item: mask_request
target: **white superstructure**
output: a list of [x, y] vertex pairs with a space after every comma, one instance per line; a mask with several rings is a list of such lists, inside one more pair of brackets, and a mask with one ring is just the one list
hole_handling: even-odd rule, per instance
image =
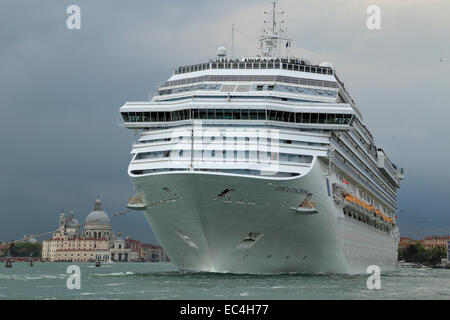
[[395, 268], [399, 235], [395, 220], [397, 205], [396, 191], [404, 174], [375, 143], [358, 109], [330, 63], [315, 65], [304, 59], [283, 57], [281, 51], [289, 51], [292, 42], [277, 25], [274, 2], [271, 26], [260, 39], [262, 55], [250, 58], [227, 58], [225, 48], [219, 48], [218, 57], [204, 63], [177, 68], [149, 102], [128, 102], [119, 109], [128, 129], [138, 129], [143, 132], [131, 151], [132, 158], [128, 170], [137, 195], [130, 206], [142, 210], [168, 256], [182, 270], [247, 273], [303, 272], [308, 273], [365, 273], [368, 265], [379, 265], [382, 271]]

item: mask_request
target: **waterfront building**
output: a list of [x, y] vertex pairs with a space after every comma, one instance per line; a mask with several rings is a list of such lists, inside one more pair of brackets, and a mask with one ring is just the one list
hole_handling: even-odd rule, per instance
[[9, 244], [7, 243], [0, 243], [0, 256], [6, 255], [9, 249]]
[[450, 236], [438, 236], [434, 235], [432, 236], [428, 236], [422, 239], [415, 240], [411, 238], [407, 237], [401, 237], [399, 243], [399, 247], [402, 248], [408, 247], [410, 245], [417, 243], [421, 243], [424, 247], [425, 249], [429, 249], [440, 246], [446, 248], [447, 246], [448, 241], [450, 241]]
[[[114, 261], [120, 261], [118, 262], [125, 261], [130, 261], [130, 255], [131, 249], [127, 248], [125, 242], [125, 241], [122, 237], [121, 233], [119, 233], [117, 238], [112, 244], [110, 250], [111, 256], [111, 260]], [[136, 260], [138, 259], [133, 259]]]
[[[139, 254], [135, 254], [137, 249], [130, 249], [119, 233], [119, 237], [116, 237], [112, 229], [110, 218], [103, 210], [101, 201], [98, 196], [95, 202], [93, 211], [89, 213], [84, 222], [84, 230], [81, 229], [81, 225], [75, 217], [72, 210], [66, 219], [64, 212], [61, 212], [59, 220], [59, 229], [53, 233], [52, 238], [43, 241], [42, 248], [42, 259], [46, 261], [135, 261], [139, 260]], [[130, 239], [129, 243], [133, 243]]]
[[170, 261], [169, 257], [165, 254], [162, 247], [158, 245], [148, 244], [142, 243], [144, 244], [141, 244], [140, 252], [140, 256], [142, 260], [142, 261], [155, 262], [165, 262]]
[[414, 239], [406, 237], [401, 237], [399, 241], [399, 248], [404, 248], [409, 246], [410, 245], [414, 244], [416, 241]]
[[129, 237], [127, 237], [124, 241], [125, 247], [130, 250], [129, 253], [129, 259], [132, 261], [140, 261], [142, 260], [140, 254], [141, 242], [137, 240], [132, 239]]
[[450, 240], [448, 240], [447, 243], [447, 262], [450, 263]]
[[450, 236], [438, 236], [432, 235], [434, 236], [430, 236], [423, 238], [425, 239], [419, 240], [422, 243], [426, 249], [431, 249], [431, 248], [440, 246], [446, 248], [447, 244], [447, 243], [450, 239]]

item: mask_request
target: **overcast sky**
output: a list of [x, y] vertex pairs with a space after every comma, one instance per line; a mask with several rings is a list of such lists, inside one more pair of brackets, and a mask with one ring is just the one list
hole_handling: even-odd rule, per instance
[[[112, 214], [123, 210], [128, 197], [133, 194], [131, 183], [126, 173], [131, 143], [138, 137], [120, 126], [119, 108], [126, 101], [144, 100], [169, 77], [176, 66], [204, 62], [215, 55], [218, 46], [231, 47], [231, 24], [235, 26], [235, 55], [250, 56], [257, 54], [257, 42], [265, 12], [270, 9], [270, 2], [258, 0], [204, 1], [122, 1], [2, 0], [0, 6], [0, 241], [16, 239], [26, 234], [45, 232], [57, 228], [60, 209], [73, 210], [81, 222], [92, 209], [97, 193], [103, 200], [105, 212]], [[337, 72], [356, 101], [378, 145], [384, 149], [395, 163], [407, 170], [407, 176], [399, 193], [399, 222], [402, 235], [420, 237], [431, 234], [450, 234], [449, 200], [450, 152], [449, 142], [450, 116], [450, 1], [446, 0], [281, 0], [278, 7], [286, 12], [284, 19], [293, 42], [291, 52], [296, 56], [308, 58], [315, 62], [330, 61], [336, 66]], [[113, 230], [147, 242], [157, 242], [141, 213], [134, 213], [127, 216], [112, 218]], [[366, 28], [366, 9], [371, 3], [381, 7], [381, 30], [371, 31]], [[81, 30], [67, 30], [66, 25], [66, 9], [71, 3], [81, 7]]]

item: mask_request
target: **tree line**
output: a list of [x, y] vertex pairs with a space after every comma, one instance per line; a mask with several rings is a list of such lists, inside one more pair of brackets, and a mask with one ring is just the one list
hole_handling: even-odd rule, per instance
[[27, 242], [23, 243], [14, 243], [10, 245], [9, 250], [5, 250], [5, 251], [2, 256], [17, 257], [39, 257], [41, 256], [41, 252], [42, 246], [40, 243], [30, 243]]
[[435, 265], [441, 263], [441, 259], [445, 259], [447, 256], [446, 248], [443, 246], [438, 246], [427, 249], [424, 247], [422, 243], [418, 242], [407, 247], [401, 248], [398, 249], [398, 260], [402, 260], [406, 262], [420, 263], [423, 264]]

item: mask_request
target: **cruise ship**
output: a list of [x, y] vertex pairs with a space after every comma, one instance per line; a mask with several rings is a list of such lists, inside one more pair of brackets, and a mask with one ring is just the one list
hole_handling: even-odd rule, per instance
[[173, 263], [181, 270], [207, 272], [256, 273], [363, 274], [370, 265], [377, 265], [382, 272], [395, 269], [400, 231], [396, 223], [397, 191], [404, 176], [404, 170], [396, 166], [375, 142], [359, 110], [331, 63], [313, 63], [306, 59], [293, 57], [290, 53], [292, 42], [287, 36], [274, 1], [269, 21], [259, 40], [259, 54], [252, 57], [235, 57], [223, 47], [217, 48], [217, 56], [205, 62], [175, 68], [172, 75], [148, 101], [125, 103], [120, 109], [125, 127], [140, 133], [139, 140], [133, 143], [128, 171], [136, 194], [127, 205], [131, 209], [142, 210], [156, 237]]

